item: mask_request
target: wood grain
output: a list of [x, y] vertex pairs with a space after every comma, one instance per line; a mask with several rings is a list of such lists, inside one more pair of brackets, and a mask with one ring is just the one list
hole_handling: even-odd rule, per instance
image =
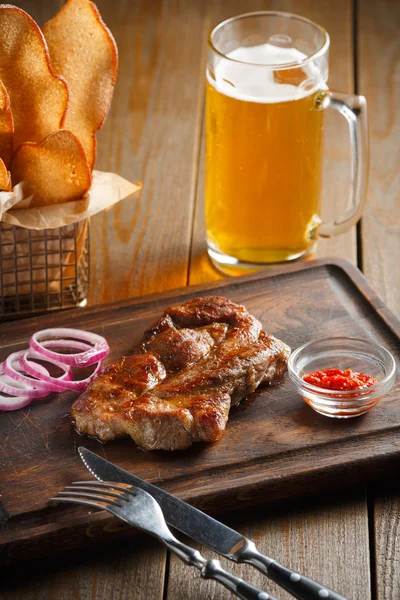
[[377, 600], [394, 600], [400, 598], [400, 487], [397, 482], [392, 485], [388, 484], [382, 490], [382, 486], [369, 488], [369, 492], [374, 502], [373, 521], [375, 536], [375, 560], [377, 596]]
[[[332, 89], [350, 93], [354, 91], [353, 63], [352, 4], [351, 0], [343, 0], [333, 3], [304, 0], [267, 1], [263, 0], [231, 0], [227, 1], [209, 2], [205, 20], [207, 33], [219, 22], [233, 15], [258, 10], [279, 10], [300, 14], [326, 27], [331, 37], [330, 66], [329, 84]], [[322, 214], [324, 219], [330, 220], [342, 213], [346, 207], [349, 194], [350, 178], [349, 162], [350, 156], [347, 124], [338, 114], [330, 111], [326, 116], [325, 139], [324, 183], [322, 203]], [[201, 148], [199, 159], [199, 165], [189, 279], [190, 285], [223, 277], [210, 263], [206, 254], [204, 212], [205, 142], [204, 120], [203, 119]], [[316, 256], [339, 256], [356, 263], [356, 236], [354, 227], [351, 231], [339, 237], [320, 241], [317, 248]], [[205, 73], [206, 56], [204, 56], [203, 73]]]
[[98, 134], [98, 157], [96, 165], [98, 169], [116, 172], [129, 179], [144, 182], [140, 200], [125, 200], [111, 210], [92, 218], [92, 278], [90, 303], [111, 301], [176, 287], [186, 284], [194, 193], [194, 181], [199, 139], [199, 109], [200, 69], [203, 44], [203, 3], [159, 0], [131, 2], [124, 0], [114, 3], [103, 0], [97, 3], [103, 18], [115, 35], [120, 57], [117, 83], [111, 110], [103, 130]]
[[398, 166], [400, 161], [400, 147], [398, 142], [400, 135], [400, 112], [398, 108], [400, 104], [400, 40], [398, 34], [400, 23], [400, 4], [394, 0], [374, 0], [368, 3], [368, 11], [363, 3], [359, 3], [359, 33], [358, 40], [360, 72], [359, 77], [359, 89], [367, 98], [369, 109], [371, 153], [370, 182], [368, 204], [362, 221], [363, 267], [365, 274], [386, 300], [390, 308], [396, 313], [400, 313], [400, 285], [398, 263], [400, 252], [400, 178]]
[[[358, 3], [358, 18], [359, 26], [358, 39], [359, 91], [367, 97], [369, 109], [371, 156], [369, 198], [362, 224], [362, 243], [363, 269], [369, 279], [396, 314], [400, 312], [400, 282], [398, 264], [400, 253], [400, 183], [398, 166], [400, 158], [399, 138], [400, 128], [400, 45], [398, 33], [400, 25], [400, 4], [394, 0], [373, 0], [367, 5]], [[400, 551], [398, 526], [400, 519], [399, 489], [393, 486], [384, 490], [378, 489], [368, 489], [371, 500], [374, 537], [376, 593], [377, 600], [393, 600], [400, 596]]]
[[133, 541], [109, 545], [106, 549], [62, 555], [42, 562], [34, 561], [24, 566], [23, 570], [19, 567], [0, 571], [1, 578], [0, 599], [5, 600], [76, 600], [81, 598], [87, 600], [150, 600], [159, 600], [163, 599], [165, 560], [166, 553], [162, 549], [159, 543], [148, 538], [137, 538]]
[[[350, 493], [336, 495], [334, 500], [322, 497], [317, 505], [313, 501], [285, 504], [278, 508], [273, 506], [270, 512], [263, 508], [225, 523], [252, 539], [260, 551], [286, 565], [323, 583], [332, 589], [353, 600], [367, 600], [370, 596], [368, 530], [365, 526], [367, 516], [364, 490], [362, 486], [357, 490]], [[213, 582], [201, 580], [197, 572], [186, 567], [175, 557], [171, 557], [171, 561], [167, 586], [167, 599], [172, 600], [196, 599], [201, 600], [219, 600], [235, 597]], [[225, 559], [221, 559], [223, 567], [282, 600], [289, 600], [293, 597], [277, 586], [252, 567], [245, 565], [237, 565]], [[203, 555], [209, 559], [217, 557], [210, 550], [196, 545]]]

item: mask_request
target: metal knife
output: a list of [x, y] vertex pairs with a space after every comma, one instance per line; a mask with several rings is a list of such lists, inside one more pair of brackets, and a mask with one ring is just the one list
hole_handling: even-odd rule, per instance
[[198, 542], [207, 546], [218, 553], [237, 563], [247, 563], [255, 567], [299, 600], [346, 600], [343, 596], [326, 588], [313, 580], [302, 575], [284, 566], [259, 552], [254, 543], [229, 527], [221, 523], [199, 510], [174, 496], [107, 461], [84, 447], [80, 447], [78, 451], [83, 462], [92, 475], [101, 481], [111, 481], [134, 485], [150, 493], [160, 505], [167, 523]]

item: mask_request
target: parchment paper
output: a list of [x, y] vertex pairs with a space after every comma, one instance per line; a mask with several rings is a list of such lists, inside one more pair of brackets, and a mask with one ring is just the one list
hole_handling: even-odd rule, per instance
[[29, 208], [32, 196], [26, 197], [26, 186], [23, 182], [15, 186], [12, 192], [0, 192], [0, 221], [25, 228], [38, 230], [55, 228], [81, 221], [109, 208], [121, 200], [137, 193], [141, 188], [140, 184], [134, 184], [113, 173], [93, 171], [92, 187], [81, 200], [35, 208]]

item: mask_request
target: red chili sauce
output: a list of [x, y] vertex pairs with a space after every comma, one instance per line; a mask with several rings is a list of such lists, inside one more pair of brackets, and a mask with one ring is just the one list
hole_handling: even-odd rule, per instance
[[339, 391], [364, 389], [378, 383], [378, 381], [366, 374], [353, 371], [350, 369], [343, 370], [339, 369], [327, 369], [320, 371], [315, 371], [309, 374], [303, 375], [303, 380], [308, 383], [320, 388]]

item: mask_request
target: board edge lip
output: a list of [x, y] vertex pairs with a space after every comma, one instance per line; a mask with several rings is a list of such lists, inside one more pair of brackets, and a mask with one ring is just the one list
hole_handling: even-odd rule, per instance
[[[367, 460], [371, 461], [371, 457], [356, 457], [352, 462], [345, 465], [335, 463], [329, 466], [323, 465], [308, 470], [300, 476], [305, 482], [310, 481], [314, 478], [329, 477], [340, 471], [342, 474], [349, 475], [357, 470], [359, 474], [359, 480], [364, 482], [375, 481], [380, 481], [386, 464], [393, 460], [397, 460], [400, 455], [400, 448], [393, 447], [383, 455], [376, 455], [372, 457], [372, 463], [366, 464]], [[25, 541], [29, 543], [35, 539], [35, 535], [44, 535], [50, 523], [42, 523], [33, 526], [27, 533], [32, 534], [28, 539], [22, 530], [22, 535], [12, 540], [2, 539], [0, 530], [0, 568], [4, 563], [1, 554], [8, 547]], [[88, 528], [100, 521], [114, 518], [102, 513], [94, 513], [90, 515], [76, 515], [74, 524], [82, 525]], [[228, 500], [239, 494], [248, 493], [249, 486], [248, 482], [243, 487], [235, 486], [230, 486], [231, 481], [224, 485], [220, 493], [222, 497]], [[209, 501], [215, 496], [215, 492], [205, 492], [201, 498], [191, 498], [189, 494], [180, 494], [176, 496], [183, 499], [190, 504], [201, 507], [202, 503]], [[252, 506], [271, 505], [282, 500], [296, 498], [291, 494], [274, 494], [270, 501], [257, 500]], [[264, 483], [260, 480], [252, 483], [252, 487], [256, 486], [259, 492], [268, 492], [269, 488], [273, 488], [278, 481], [274, 479], [270, 479]], [[67, 521], [57, 523], [52, 531], [47, 531], [47, 533], [58, 535], [65, 529], [69, 529]], [[352, 481], [337, 485], [337, 489], [345, 489], [351, 487]], [[383, 431], [378, 433], [378, 438], [387, 437], [387, 432]], [[24, 513], [14, 517], [23, 519], [31, 513]], [[279, 483], [283, 484], [283, 489], [287, 484], [286, 477], [282, 481], [279, 477]], [[48, 506], [40, 511], [45, 519]], [[397, 439], [398, 433], [394, 430], [389, 433]], [[305, 498], [310, 496], [306, 491], [299, 495]], [[226, 512], [222, 510], [215, 513], [222, 516]], [[366, 472], [372, 472], [372, 477], [365, 477]], [[340, 446], [339, 440], [335, 445]], [[169, 485], [165, 487], [169, 492]]]
[[[400, 321], [389, 308], [359, 268], [346, 259], [328, 256], [307, 261], [276, 266], [270, 268], [263, 271], [235, 277], [229, 277], [193, 285], [180, 287], [102, 304], [97, 304], [83, 308], [75, 308], [55, 313], [44, 314], [39, 316], [29, 316], [2, 322], [2, 332], [10, 327], [37, 326], [37, 323], [47, 320], [52, 320], [63, 314], [71, 318], [78, 315], [83, 317], [97, 312], [99, 316], [119, 308], [134, 308], [138, 306], [163, 300], [177, 296], [215, 289], [216, 291], [234, 285], [240, 285], [248, 282], [259, 281], [265, 281], [272, 278], [324, 267], [334, 267], [345, 273], [356, 286], [368, 303], [373, 305], [376, 311], [382, 310], [387, 318], [383, 318], [391, 328], [395, 327], [397, 334], [400, 338]], [[374, 298], [374, 304], [370, 301], [368, 294]]]
[[180, 287], [117, 301], [80, 308], [76, 308], [63, 311], [36, 316], [31, 316], [2, 322], [0, 339], [11, 330], [30, 328], [35, 330], [47, 321], [52, 322], [59, 316], [65, 315], [69, 320], [77, 316], [82, 317], [98, 314], [99, 318], [118, 309], [136, 308], [146, 304], [171, 299], [177, 296], [188, 295], [215, 290], [216, 292], [230, 286], [239, 286], [248, 282], [259, 281], [267, 281], [272, 278], [298, 273], [309, 270], [321, 268], [332, 268], [337, 269], [346, 275], [361, 294], [363, 298], [381, 318], [389, 328], [394, 331], [395, 335], [400, 338], [400, 319], [395, 315], [359, 268], [348, 260], [338, 257], [329, 256], [321, 258], [317, 258], [312, 260], [276, 266], [258, 272], [236, 277], [229, 277], [193, 285]]

